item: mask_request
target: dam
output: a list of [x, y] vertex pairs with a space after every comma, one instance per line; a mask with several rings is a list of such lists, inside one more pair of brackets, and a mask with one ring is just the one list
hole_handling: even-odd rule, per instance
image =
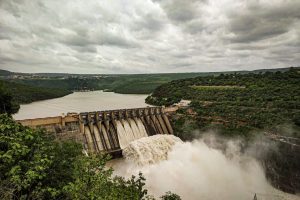
[[174, 108], [154, 107], [148, 107], [144, 108], [125, 109], [75, 113], [70, 113], [65, 116], [50, 117], [44, 118], [18, 120], [22, 125], [34, 128], [41, 128], [45, 129], [52, 134], [58, 139], [72, 139], [82, 144], [87, 153], [108, 153], [113, 155], [117, 155], [133, 141], [145, 137], [160, 134], [173, 134], [173, 130], [168, 117], [168, 114], [174, 110]]

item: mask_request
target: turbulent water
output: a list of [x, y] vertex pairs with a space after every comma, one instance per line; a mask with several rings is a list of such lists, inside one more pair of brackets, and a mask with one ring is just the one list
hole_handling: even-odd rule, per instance
[[181, 143], [180, 139], [172, 135], [156, 135], [149, 137], [145, 137], [141, 139], [133, 141], [123, 150], [123, 154], [126, 159], [131, 161], [136, 164], [142, 166], [158, 163], [163, 160], [166, 160], [168, 156], [168, 153], [174, 145], [176, 143]]
[[225, 146], [225, 151], [213, 148], [202, 140], [198, 140], [191, 142], [183, 142], [178, 138], [172, 135], [154, 135], [156, 136], [147, 137], [131, 142], [124, 150], [125, 159], [115, 162], [113, 165], [116, 174], [128, 177], [142, 171], [147, 181], [147, 186], [150, 194], [159, 197], [167, 191], [171, 191], [178, 194], [185, 200], [193, 200], [197, 199], [204, 200], [252, 200], [256, 193], [258, 200], [286, 200], [299, 199], [299, 197], [281, 192], [272, 188], [267, 181], [263, 170], [259, 163], [253, 158], [247, 155], [241, 154], [239, 150], [234, 142], [228, 142]]
[[126, 120], [116, 121], [117, 128], [117, 132], [121, 149], [125, 149], [130, 143], [143, 137], [147, 137], [147, 133], [143, 124], [141, 120], [139, 119], [134, 119], [136, 120], [130, 119]]

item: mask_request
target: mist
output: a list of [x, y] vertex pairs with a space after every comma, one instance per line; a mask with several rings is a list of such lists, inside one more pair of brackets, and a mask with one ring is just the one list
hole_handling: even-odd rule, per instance
[[223, 141], [222, 148], [217, 148], [216, 146], [220, 147], [220, 143], [216, 141], [214, 137], [207, 137], [189, 142], [182, 142], [179, 138], [169, 135], [158, 135], [145, 138], [132, 142], [127, 149], [123, 150], [126, 158], [114, 164], [115, 174], [128, 177], [141, 171], [146, 179], [146, 183], [149, 194], [159, 197], [167, 191], [170, 191], [179, 195], [185, 200], [192, 200], [196, 199], [207, 200], [215, 200], [219, 199], [228, 200], [252, 200], [255, 194], [261, 199], [299, 199], [299, 197], [286, 194], [275, 189], [267, 182], [263, 168], [257, 160], [248, 153], [242, 153], [240, 146], [240, 142], [231, 140]]

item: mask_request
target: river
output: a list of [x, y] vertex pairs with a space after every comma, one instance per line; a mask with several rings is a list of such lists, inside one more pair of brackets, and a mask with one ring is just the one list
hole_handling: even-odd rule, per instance
[[86, 112], [91, 111], [110, 110], [115, 109], [136, 108], [150, 106], [144, 102], [147, 95], [125, 94], [118, 94], [113, 92], [93, 91], [88, 92], [75, 92], [69, 95], [59, 98], [34, 102], [33, 103], [25, 104], [21, 105], [19, 112], [12, 117], [17, 120], [47, 117], [54, 116], [58, 116], [63, 113], [74, 112]]

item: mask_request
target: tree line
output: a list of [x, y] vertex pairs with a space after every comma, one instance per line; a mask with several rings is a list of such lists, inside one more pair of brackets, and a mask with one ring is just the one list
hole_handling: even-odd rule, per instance
[[[193, 109], [194, 115], [183, 114], [175, 122], [175, 127], [181, 127], [177, 134], [183, 134], [189, 132], [184, 130], [185, 124], [187, 124], [201, 130], [205, 130], [214, 128], [225, 134], [230, 134], [247, 135], [255, 130], [269, 129], [280, 124], [288, 124], [296, 128], [300, 128], [300, 77], [299, 68], [292, 68], [288, 71], [284, 72], [273, 72], [240, 74], [236, 73], [232, 74], [223, 74], [216, 76], [199, 77], [173, 81], [169, 83], [159, 86], [151, 95], [147, 97], [146, 102], [152, 104], [169, 106], [183, 99], [191, 100], [192, 102], [189, 109]], [[186, 135], [184, 137], [191, 137]]]

